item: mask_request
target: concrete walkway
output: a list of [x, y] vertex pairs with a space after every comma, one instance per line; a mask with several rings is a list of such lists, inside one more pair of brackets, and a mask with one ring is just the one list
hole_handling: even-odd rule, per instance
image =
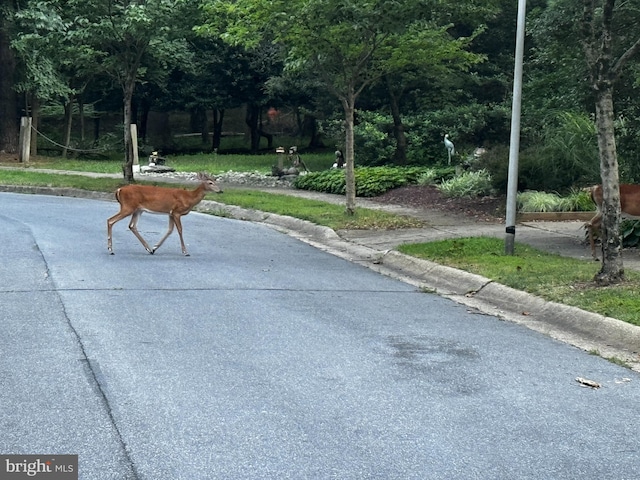
[[[341, 238], [379, 250], [393, 249], [403, 244], [428, 242], [446, 239], [483, 236], [504, 239], [506, 225], [502, 223], [482, 221], [465, 216], [428, 208], [415, 208], [379, 203], [372, 199], [358, 198], [356, 203], [358, 207], [381, 210], [396, 214], [417, 218], [425, 222], [425, 226], [421, 228], [394, 230], [341, 230], [337, 232]], [[586, 239], [583, 220], [569, 221], [526, 221], [517, 223], [515, 240], [544, 251], [564, 256], [591, 261], [591, 251]], [[323, 201], [335, 204], [345, 204], [344, 196], [292, 189], [263, 189], [264, 191]], [[622, 251], [625, 268], [640, 270], [640, 255], [636, 249]], [[601, 250], [597, 248], [596, 252], [601, 258]]]

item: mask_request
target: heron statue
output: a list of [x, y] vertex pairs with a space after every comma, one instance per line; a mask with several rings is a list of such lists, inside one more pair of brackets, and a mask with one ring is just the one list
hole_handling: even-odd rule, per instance
[[444, 139], [444, 143], [448, 153], [448, 163], [450, 166], [451, 162], [451, 158], [455, 153], [455, 148], [453, 142], [449, 139], [449, 135], [445, 133]]

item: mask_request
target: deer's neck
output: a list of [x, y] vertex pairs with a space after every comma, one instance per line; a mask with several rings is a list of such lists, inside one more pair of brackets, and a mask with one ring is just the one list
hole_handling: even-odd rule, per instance
[[201, 201], [205, 196], [207, 192], [206, 191], [205, 186], [204, 184], [200, 184], [196, 189], [191, 191], [191, 195], [190, 195], [193, 201], [194, 206], [195, 205]]

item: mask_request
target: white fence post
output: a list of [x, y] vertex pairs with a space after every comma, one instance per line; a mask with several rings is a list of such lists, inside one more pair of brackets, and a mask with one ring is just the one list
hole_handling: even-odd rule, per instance
[[19, 161], [23, 163], [27, 163], [29, 162], [31, 143], [31, 135], [32, 117], [21, 117], [20, 129], [19, 142]]
[[140, 168], [138, 152], [137, 126], [136, 124], [130, 124], [131, 132], [131, 136], [133, 156], [133, 160], [132, 173], [140, 173]]

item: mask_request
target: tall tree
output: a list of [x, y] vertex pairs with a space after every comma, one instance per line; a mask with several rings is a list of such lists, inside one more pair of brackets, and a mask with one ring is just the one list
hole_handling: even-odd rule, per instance
[[[354, 120], [358, 98], [365, 88], [384, 76], [396, 73], [411, 65], [434, 62], [428, 55], [434, 39], [446, 36], [447, 26], [433, 18], [432, 12], [441, 9], [440, 2], [405, 0], [370, 2], [355, 2], [347, 0], [234, 0], [209, 2], [204, 6], [209, 15], [209, 22], [199, 30], [223, 37], [227, 41], [253, 47], [267, 39], [284, 46], [288, 53], [286, 68], [314, 73], [340, 102], [344, 111], [345, 141], [346, 212], [351, 214], [355, 213], [354, 132]], [[451, 49], [458, 48], [451, 42]]]
[[131, 128], [133, 118], [132, 101], [136, 84], [144, 79], [149, 68], [158, 66], [165, 68], [181, 59], [186, 50], [183, 38], [171, 28], [175, 24], [174, 18], [180, 15], [180, 9], [183, 4], [182, 0], [101, 0], [88, 3], [82, 0], [71, 0], [66, 7], [74, 9], [68, 13], [74, 16], [77, 27], [75, 34], [78, 42], [83, 42], [95, 51], [95, 60], [94, 69], [109, 75], [121, 86], [123, 95], [123, 115], [125, 158], [123, 165], [123, 177], [129, 182], [133, 181], [133, 150]]
[[596, 125], [600, 158], [600, 171], [603, 189], [603, 202], [602, 241], [603, 259], [601, 268], [595, 278], [598, 283], [606, 285], [621, 282], [624, 278], [624, 269], [621, 254], [621, 240], [619, 232], [621, 211], [619, 185], [619, 176], [614, 127], [614, 110], [613, 97], [614, 85], [621, 75], [625, 67], [640, 51], [640, 38], [636, 30], [628, 30], [627, 19], [631, 17], [638, 18], [638, 5], [631, 1], [615, 9], [615, 0], [583, 0], [580, 25], [581, 41], [589, 70], [590, 82], [595, 98]]
[[[39, 106], [46, 103], [63, 101], [67, 123], [63, 155], [66, 155], [70, 140], [72, 112], [75, 96], [87, 79], [82, 75], [90, 58], [83, 46], [75, 44], [69, 34], [70, 20], [64, 18], [64, 8], [55, 0], [46, 2], [30, 0], [16, 14], [16, 21], [19, 29], [12, 44], [17, 53], [21, 79], [16, 85], [16, 90], [25, 96], [32, 119], [32, 125], [37, 131], [39, 120]], [[32, 135], [31, 154], [37, 154], [37, 135]]]
[[14, 0], [3, 0], [0, 4], [0, 115], [0, 151], [11, 153], [17, 152], [18, 146], [18, 106], [16, 93], [14, 89], [16, 64], [15, 55], [11, 47], [12, 30], [14, 26], [13, 21], [13, 16], [15, 12]]

